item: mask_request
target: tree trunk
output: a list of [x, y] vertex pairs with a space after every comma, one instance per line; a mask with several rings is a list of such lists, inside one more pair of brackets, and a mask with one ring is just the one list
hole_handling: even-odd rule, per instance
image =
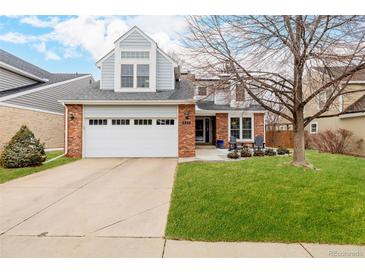
[[293, 150], [294, 148], [293, 157], [293, 165], [298, 166], [304, 166], [308, 167], [309, 165], [307, 161], [305, 159], [305, 146], [304, 129], [304, 125], [303, 112], [304, 111], [300, 110], [296, 112], [296, 117], [294, 125], [294, 145]]

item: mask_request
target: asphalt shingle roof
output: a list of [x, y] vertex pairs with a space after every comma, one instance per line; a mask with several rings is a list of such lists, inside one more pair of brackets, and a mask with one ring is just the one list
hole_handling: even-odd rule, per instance
[[194, 88], [192, 83], [188, 80], [183, 79], [176, 83], [176, 88], [173, 90], [157, 90], [157, 92], [114, 92], [114, 90], [100, 90], [100, 81], [95, 82], [94, 84], [87, 88], [80, 91], [76, 91], [68, 94], [62, 99], [67, 100], [73, 100], [94, 101], [101, 100], [99, 101], [108, 100], [186, 100], [193, 99], [194, 93]]
[[196, 103], [198, 107], [199, 108], [203, 110], [223, 111], [262, 111], [266, 110], [261, 106], [256, 104], [251, 104], [247, 107], [241, 107], [235, 108], [237, 107], [232, 107], [229, 105], [218, 105], [213, 103], [215, 102], [211, 101], [200, 101]]
[[0, 92], [0, 98], [3, 97], [14, 94], [31, 89], [48, 86], [49, 85], [73, 79], [84, 76], [89, 74], [64, 73], [52, 73], [45, 70], [27, 62], [5, 51], [0, 49], [0, 61], [29, 73], [34, 75], [40, 78], [44, 78], [49, 80], [46, 82], [41, 82], [34, 84], [13, 89]]
[[365, 95], [364, 95], [361, 97], [356, 101], [345, 109], [341, 114], [346, 114], [350, 113], [363, 112], [365, 111]]

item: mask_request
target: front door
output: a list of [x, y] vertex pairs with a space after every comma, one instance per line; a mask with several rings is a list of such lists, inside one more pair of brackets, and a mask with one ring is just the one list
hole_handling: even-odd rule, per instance
[[205, 132], [204, 119], [201, 119], [197, 118], [196, 121], [196, 142], [199, 143], [204, 143], [205, 141]]
[[210, 135], [211, 129], [210, 122], [210, 118], [196, 118], [196, 143], [202, 143], [200, 144], [207, 143], [211, 143], [211, 133]]

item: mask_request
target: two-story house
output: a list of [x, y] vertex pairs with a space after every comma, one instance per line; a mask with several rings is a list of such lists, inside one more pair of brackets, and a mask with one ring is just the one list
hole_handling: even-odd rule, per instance
[[215, 87], [213, 93], [209, 94], [211, 88], [204, 83], [216, 84], [212, 79], [197, 79], [180, 74], [178, 65], [174, 60], [158, 47], [155, 41], [137, 27], [133, 28], [116, 40], [114, 49], [108, 53], [96, 63], [101, 70], [101, 79], [89, 88], [69, 94], [60, 101], [65, 105], [66, 151], [69, 157], [194, 157], [197, 144], [215, 144], [216, 140], [223, 140], [226, 147], [231, 135], [245, 142], [253, 142], [255, 136], [264, 134], [264, 119], [265, 111], [245, 98], [245, 94], [237, 87]]

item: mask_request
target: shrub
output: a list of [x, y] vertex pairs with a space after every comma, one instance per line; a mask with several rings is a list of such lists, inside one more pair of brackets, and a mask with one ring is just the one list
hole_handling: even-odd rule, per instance
[[237, 159], [241, 156], [240, 155], [237, 150], [235, 150], [230, 152], [227, 154], [227, 156], [228, 158], [233, 159]]
[[10, 168], [15, 168], [41, 165], [41, 163], [45, 161], [46, 155], [44, 149], [44, 145], [40, 143], [39, 139], [36, 139], [33, 133], [26, 126], [22, 126], [18, 132], [13, 136], [9, 143], [5, 146], [3, 151], [0, 157], [0, 163], [3, 167]]
[[277, 149], [277, 154], [280, 155], [290, 154], [290, 153], [289, 149], [280, 147]]
[[259, 149], [257, 150], [255, 150], [253, 154], [253, 156], [264, 156], [265, 154], [263, 150]]
[[249, 148], [243, 148], [241, 152], [241, 157], [251, 157], [252, 155], [252, 153]]
[[270, 148], [265, 150], [265, 155], [270, 156], [276, 156], [277, 154], [275, 150], [274, 152], [274, 150]]
[[361, 145], [361, 140], [355, 141], [353, 137], [353, 133], [351, 131], [344, 129], [339, 129], [335, 130], [327, 130], [319, 133], [310, 137], [310, 142], [316, 150], [317, 148], [321, 152], [327, 152], [332, 153], [343, 154], [348, 153], [355, 149]]

